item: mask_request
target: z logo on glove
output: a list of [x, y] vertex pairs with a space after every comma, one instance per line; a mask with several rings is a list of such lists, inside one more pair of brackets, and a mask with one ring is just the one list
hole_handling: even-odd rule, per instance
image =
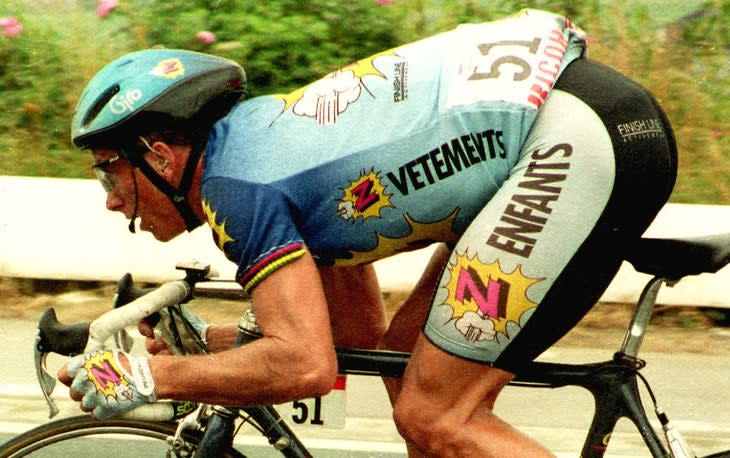
[[119, 397], [130, 400], [132, 399], [132, 392], [129, 386], [130, 383], [125, 376], [123, 371], [111, 350], [106, 349], [91, 355], [87, 355], [87, 359], [84, 363], [83, 368], [87, 369], [88, 378], [94, 385], [99, 392], [108, 397], [118, 398]]

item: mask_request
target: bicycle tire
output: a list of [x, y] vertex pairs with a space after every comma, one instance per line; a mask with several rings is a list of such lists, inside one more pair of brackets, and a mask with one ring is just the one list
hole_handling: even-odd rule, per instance
[[[27, 431], [0, 445], [0, 458], [47, 457], [86, 456], [102, 457], [106, 456], [118, 458], [123, 457], [164, 457], [167, 447], [166, 438], [175, 434], [177, 424], [172, 422], [156, 422], [120, 419], [97, 420], [87, 415], [80, 415], [47, 423]], [[186, 440], [194, 444], [199, 442], [200, 434], [184, 434]], [[231, 450], [225, 456], [231, 458], [245, 458], [245, 456], [236, 450]], [[120, 441], [120, 436], [129, 440]], [[143, 441], [137, 439], [153, 439]], [[90, 455], [89, 450], [94, 450]]]

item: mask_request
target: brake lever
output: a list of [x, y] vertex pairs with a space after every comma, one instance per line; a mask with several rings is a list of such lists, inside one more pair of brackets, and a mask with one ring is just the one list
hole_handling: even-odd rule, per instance
[[[34, 363], [37, 379], [49, 408], [49, 418], [53, 417], [59, 413], [59, 409], [51, 397], [56, 384], [56, 378], [47, 372], [47, 355], [51, 352], [66, 356], [73, 356], [83, 352], [89, 339], [89, 329], [90, 323], [78, 323], [67, 325], [58, 322], [54, 309], [51, 307], [44, 312], [38, 324], [38, 331], [34, 347]], [[119, 280], [112, 307], [116, 308], [134, 300], [152, 290], [148, 289], [134, 288], [131, 274], [126, 274]], [[210, 273], [210, 266], [195, 262], [178, 264], [175, 268], [186, 271], [186, 281], [192, 285], [207, 278]], [[125, 329], [113, 336], [117, 346], [127, 352], [131, 350], [133, 340]]]
[[52, 418], [60, 412], [55, 402], [51, 397], [56, 384], [56, 378], [48, 373], [46, 364], [48, 353], [42, 350], [42, 337], [41, 332], [39, 329], [36, 339], [36, 344], [34, 347], [34, 362], [37, 380], [42, 390], [43, 395], [49, 408], [49, 418]]
[[55, 388], [56, 380], [46, 369], [47, 357], [49, 353], [55, 353], [67, 356], [72, 356], [82, 353], [86, 346], [89, 334], [89, 323], [77, 323], [68, 325], [58, 322], [54, 309], [50, 307], [42, 315], [37, 326], [38, 330], [34, 347], [34, 362], [37, 379], [49, 408], [49, 419], [54, 416], [60, 411], [50, 396]]

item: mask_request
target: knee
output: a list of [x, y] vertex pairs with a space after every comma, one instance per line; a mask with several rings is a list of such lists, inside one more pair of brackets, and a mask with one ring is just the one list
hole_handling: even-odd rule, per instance
[[398, 431], [405, 441], [419, 450], [429, 456], [453, 456], [459, 449], [459, 431], [458, 424], [449, 420], [448, 416], [429, 407], [419, 403], [405, 402], [399, 399], [394, 407], [393, 414], [394, 421]]

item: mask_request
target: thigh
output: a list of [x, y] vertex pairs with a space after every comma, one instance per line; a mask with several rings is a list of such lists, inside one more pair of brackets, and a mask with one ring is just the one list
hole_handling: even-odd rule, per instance
[[[666, 159], [669, 154], [666, 140], [640, 152], [628, 151], [611, 130], [612, 121], [575, 95], [556, 88], [540, 113], [523, 149], [520, 160], [503, 186], [472, 222], [457, 244], [437, 290], [424, 330], [425, 336], [441, 349], [460, 357], [513, 371], [522, 363], [532, 360], [574, 326], [600, 296], [622, 261], [621, 248], [628, 238], [640, 236], [666, 199], [673, 179]], [[637, 105], [653, 111], [652, 103], [638, 101]], [[639, 177], [631, 162], [636, 162], [644, 176]], [[619, 104], [631, 105], [628, 100], [619, 100]], [[641, 209], [626, 211], [627, 206]]]
[[[508, 179], [472, 222], [455, 247], [436, 294], [425, 329], [426, 336], [439, 347], [458, 356], [484, 363], [493, 364], [507, 347], [518, 337], [537, 309], [548, 290], [593, 229], [612, 191], [615, 171], [613, 152], [610, 139], [594, 113], [570, 95], [554, 92], [544, 108], [528, 138], [521, 157]], [[563, 116], [567, 109], [573, 113], [570, 117]]]
[[319, 271], [328, 305], [334, 342], [336, 346], [355, 348], [374, 348], [385, 332], [387, 326], [382, 298], [375, 271], [372, 265], [345, 267], [323, 267]]
[[[611, 142], [615, 164], [614, 178], [609, 199], [602, 208], [598, 219], [547, 289], [534, 313], [520, 336], [513, 339], [494, 364], [515, 372], [522, 363], [533, 359], [568, 332], [600, 298], [623, 261], [625, 248], [642, 235], [670, 196], [676, 178], [677, 154], [671, 126], [658, 104], [645, 89], [612, 69], [586, 60], [577, 60], [555, 86], [559, 93], [574, 97], [573, 106], [578, 102], [591, 109], [602, 123]], [[564, 230], [572, 230], [569, 225]]]

